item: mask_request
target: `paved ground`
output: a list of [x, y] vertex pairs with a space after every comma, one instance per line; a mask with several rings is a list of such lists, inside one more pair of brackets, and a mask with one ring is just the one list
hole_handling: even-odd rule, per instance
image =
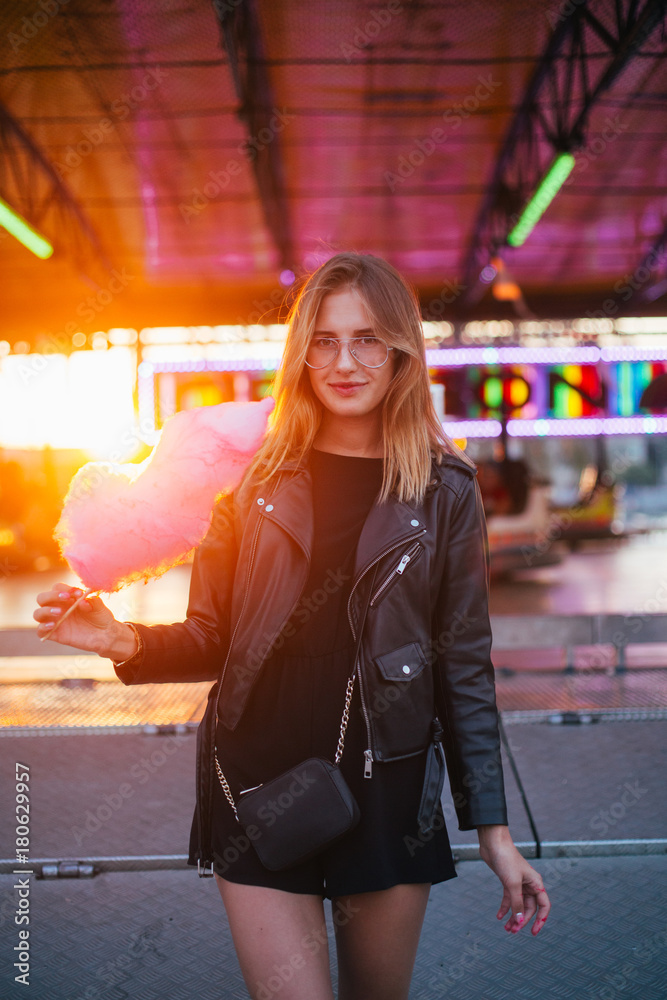
[[[667, 977], [667, 898], [655, 888], [666, 880], [667, 862], [664, 857], [624, 857], [535, 862], [548, 882], [555, 909], [540, 937], [508, 935], [494, 916], [499, 899], [495, 877], [481, 862], [463, 862], [459, 867], [459, 878], [432, 888], [410, 1000], [636, 1000], [664, 1000]], [[2, 1000], [28, 996], [34, 1000], [227, 1000], [248, 998], [233, 951], [225, 915], [215, 885], [186, 871], [103, 874], [92, 880], [31, 883], [30, 988], [14, 983], [11, 966], [18, 930], [6, 921], [2, 929]], [[278, 975], [267, 983], [267, 997], [281, 997], [285, 980]], [[0, 889], [5, 899], [13, 893], [11, 876], [1, 876]], [[333, 933], [329, 923], [331, 954], [333, 960]], [[313, 951], [303, 950], [306, 961]]]
[[[193, 804], [194, 734], [38, 735], [2, 736], [1, 801], [13, 804], [14, 762], [30, 765], [32, 859], [102, 859], [116, 856], [163, 855], [170, 870], [106, 872], [89, 879], [30, 880], [31, 984], [27, 994], [13, 980], [13, 947], [18, 944], [16, 878], [0, 874], [0, 997], [29, 996], [36, 1000], [147, 1000], [246, 997], [216, 886], [182, 865]], [[667, 837], [667, 805], [664, 792], [667, 720], [580, 725], [507, 724], [510, 746], [541, 838], [549, 855], [536, 862], [553, 896], [555, 911], [541, 938], [509, 937], [493, 919], [500, 898], [495, 878], [480, 861], [461, 861], [458, 879], [433, 888], [411, 996], [415, 1000], [494, 1000], [498, 998], [543, 998], [664, 1000], [667, 969], [667, 856], [663, 854], [589, 858], [585, 852], [613, 850], [604, 841], [626, 841], [623, 851], [667, 851], [667, 843], [648, 845], [646, 839]], [[512, 770], [507, 768], [511, 828], [533, 854], [534, 843]], [[12, 809], [3, 809], [0, 819], [1, 856], [8, 858], [13, 842]], [[450, 820], [450, 833], [462, 857], [475, 835], [459, 833]], [[556, 844], [566, 842], [570, 857], [558, 857]], [[446, 817], [453, 812], [445, 797]], [[280, 980], [271, 995], [280, 996]]]

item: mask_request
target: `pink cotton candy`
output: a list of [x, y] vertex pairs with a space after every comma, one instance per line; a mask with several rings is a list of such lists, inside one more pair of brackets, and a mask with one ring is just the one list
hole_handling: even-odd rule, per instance
[[275, 404], [270, 396], [258, 403], [228, 403], [182, 411], [166, 420], [158, 443], [149, 457], [141, 464], [87, 463], [73, 477], [55, 533], [65, 559], [87, 589], [109, 593], [138, 580], [155, 577], [183, 561], [205, 536], [217, 496], [236, 487], [266, 434], [268, 416]]

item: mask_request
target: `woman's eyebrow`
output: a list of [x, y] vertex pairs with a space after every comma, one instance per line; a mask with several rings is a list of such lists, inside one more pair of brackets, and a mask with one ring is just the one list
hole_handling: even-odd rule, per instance
[[[313, 331], [313, 335], [321, 334], [328, 336], [336, 337], [336, 334], [334, 332], [326, 330], [317, 329]], [[372, 334], [373, 330], [370, 328], [364, 328], [352, 331], [356, 334]]]

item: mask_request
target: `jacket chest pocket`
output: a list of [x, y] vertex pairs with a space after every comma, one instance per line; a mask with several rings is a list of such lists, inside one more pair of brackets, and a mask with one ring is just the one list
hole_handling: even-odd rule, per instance
[[420, 645], [414, 641], [399, 648], [375, 658], [375, 662], [384, 680], [388, 682], [404, 682], [417, 678], [427, 666], [427, 660]]
[[419, 643], [411, 642], [375, 657], [372, 662], [372, 696], [369, 700], [370, 718], [374, 733], [377, 759], [389, 759], [417, 753], [425, 749], [430, 740], [430, 726], [435, 713], [434, 702], [433, 675], [428, 657]]
[[375, 591], [370, 600], [369, 607], [374, 607], [383, 600], [389, 591], [410, 567], [420, 558], [424, 551], [424, 547], [420, 542], [416, 542], [402, 555], [388, 575], [384, 578]]

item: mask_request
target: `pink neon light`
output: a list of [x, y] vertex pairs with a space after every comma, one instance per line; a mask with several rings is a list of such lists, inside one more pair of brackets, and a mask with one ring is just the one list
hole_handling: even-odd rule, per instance
[[[632, 434], [667, 434], [667, 417], [640, 417], [583, 418], [572, 418], [525, 420], [517, 419], [509, 420], [507, 425], [508, 435], [515, 437], [571, 437]], [[500, 437], [501, 427], [500, 421], [492, 420], [452, 421], [443, 422], [443, 428], [449, 437], [478, 439]]]

